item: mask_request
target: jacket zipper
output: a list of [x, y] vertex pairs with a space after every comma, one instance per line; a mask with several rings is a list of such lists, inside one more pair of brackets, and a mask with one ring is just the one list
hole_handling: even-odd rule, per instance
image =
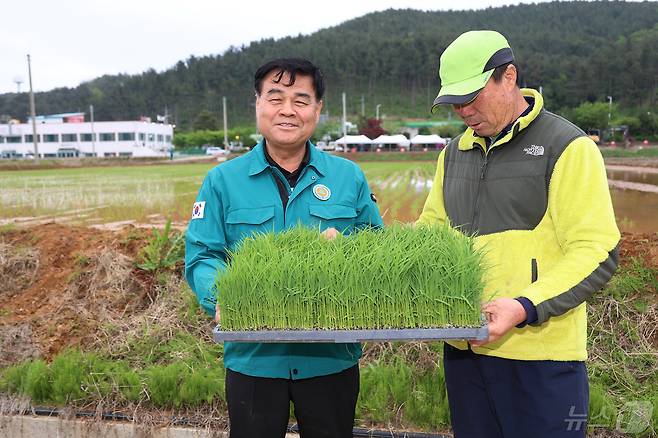
[[485, 177], [487, 167], [488, 159], [488, 155], [485, 151], [484, 157], [484, 161], [481, 167], [481, 171], [480, 178], [482, 181]]
[[476, 230], [476, 220], [478, 216], [478, 208], [480, 196], [480, 189], [481, 181], [485, 179], [487, 165], [488, 161], [488, 151], [484, 151], [481, 146], [477, 145], [483, 157], [483, 162], [480, 169], [480, 177], [477, 184], [476, 195], [473, 212], [472, 218], [471, 225], [472, 230]]
[[286, 200], [285, 205], [283, 200], [280, 195], [281, 204], [282, 204], [283, 211], [284, 229], [286, 225], [286, 214], [287, 206], [289, 202], [291, 191], [287, 182], [286, 178], [276, 169], [271, 167], [272, 173], [272, 177], [276, 179], [274, 182], [277, 187], [277, 192], [278, 190], [281, 196], [281, 189], [286, 190]]

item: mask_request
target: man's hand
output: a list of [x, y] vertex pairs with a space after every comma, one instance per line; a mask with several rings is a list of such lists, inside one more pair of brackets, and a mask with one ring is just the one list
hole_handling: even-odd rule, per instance
[[322, 232], [321, 235], [328, 240], [333, 240], [337, 237], [339, 233], [335, 228], [331, 227]]
[[488, 343], [497, 341], [509, 331], [517, 325], [526, 320], [526, 312], [522, 304], [517, 300], [510, 298], [499, 298], [485, 304], [482, 309], [487, 319], [488, 323], [489, 336], [487, 340], [469, 341], [472, 346], [480, 346]]
[[217, 324], [219, 324], [221, 319], [220, 316], [220, 308], [218, 303], [216, 306], [216, 310], [215, 317], [214, 319]]

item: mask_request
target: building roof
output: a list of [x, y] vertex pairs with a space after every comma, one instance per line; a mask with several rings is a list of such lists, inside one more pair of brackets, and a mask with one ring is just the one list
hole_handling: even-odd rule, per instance
[[51, 114], [47, 115], [37, 115], [36, 117], [37, 119], [42, 118], [64, 118], [68, 117], [84, 115], [86, 113], [82, 112], [74, 112], [70, 113]]

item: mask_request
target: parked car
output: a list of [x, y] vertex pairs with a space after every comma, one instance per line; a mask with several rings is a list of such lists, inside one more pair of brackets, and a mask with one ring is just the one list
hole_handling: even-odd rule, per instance
[[218, 155], [224, 156], [228, 155], [230, 153], [229, 151], [219, 147], [213, 146], [211, 146], [206, 148], [206, 155], [220, 156]]
[[336, 146], [335, 142], [329, 142], [327, 145], [327, 142], [323, 141], [319, 141], [316, 143], [316, 147], [321, 150], [326, 151], [331, 151], [335, 150]]

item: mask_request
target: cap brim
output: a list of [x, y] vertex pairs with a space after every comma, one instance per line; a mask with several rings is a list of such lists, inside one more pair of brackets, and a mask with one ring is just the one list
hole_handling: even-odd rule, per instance
[[437, 96], [432, 105], [431, 112], [434, 113], [436, 109], [439, 105], [463, 105], [468, 103], [474, 100], [480, 92], [482, 88], [472, 93], [465, 95], [461, 96], [457, 95], [449, 95]]
[[484, 87], [491, 76], [494, 70], [489, 70], [481, 74], [463, 81], [443, 86], [441, 88], [433, 103], [431, 110], [433, 113], [438, 105], [446, 104], [459, 105], [465, 104], [475, 99], [479, 93]]

